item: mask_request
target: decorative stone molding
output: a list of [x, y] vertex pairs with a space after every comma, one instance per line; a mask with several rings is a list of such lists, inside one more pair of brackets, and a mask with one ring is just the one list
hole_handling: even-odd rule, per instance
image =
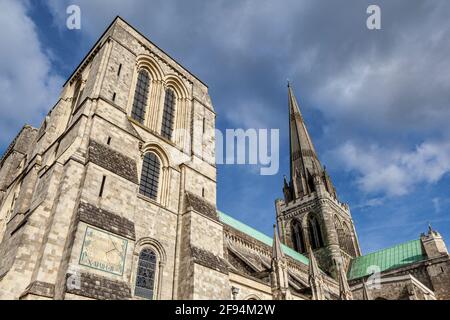
[[80, 203], [78, 214], [79, 214], [79, 220], [88, 224], [102, 229], [124, 237], [135, 241], [135, 227], [134, 223], [127, 219], [111, 212], [99, 208], [87, 203]]

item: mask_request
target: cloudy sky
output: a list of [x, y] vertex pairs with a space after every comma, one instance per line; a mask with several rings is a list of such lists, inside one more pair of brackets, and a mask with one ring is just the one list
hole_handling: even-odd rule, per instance
[[[32, 1], [0, 0], [0, 134], [0, 152], [4, 149], [25, 122], [38, 126], [47, 112], [55, 103], [62, 84], [116, 15], [121, 16], [208, 84], [218, 118], [218, 128], [279, 128], [281, 141], [280, 174], [273, 176], [260, 176], [253, 166], [218, 166], [218, 205], [220, 209], [270, 235], [275, 216], [274, 199], [281, 197], [282, 175], [288, 173], [288, 126], [286, 78], [291, 80], [322, 163], [329, 169], [341, 199], [350, 204], [363, 251], [368, 252], [416, 238], [425, 231], [429, 222], [450, 241], [450, 28], [450, 1], [442, 0], [339, 1], [317, 0], [285, 0], [281, 1], [249, 0], [192, 1], [104, 0], [68, 1], [64, 0]], [[66, 29], [66, 7], [71, 4], [80, 5], [82, 15], [82, 29], [73, 31]], [[382, 29], [374, 31], [366, 28], [366, 9], [372, 3], [381, 7]]]

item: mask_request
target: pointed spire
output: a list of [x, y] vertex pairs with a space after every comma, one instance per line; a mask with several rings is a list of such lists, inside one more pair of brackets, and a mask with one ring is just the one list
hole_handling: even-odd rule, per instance
[[323, 286], [323, 280], [321, 272], [319, 268], [314, 254], [311, 248], [311, 246], [308, 247], [309, 259], [309, 284], [311, 288], [312, 294], [312, 299], [315, 300], [325, 300], [325, 298]]
[[315, 149], [305, 124], [296, 98], [289, 82], [288, 84], [289, 111], [290, 127], [290, 169], [291, 179], [296, 188], [296, 192], [295, 196], [299, 197], [312, 192], [311, 187], [312, 175], [322, 174], [322, 167], [317, 157]]
[[369, 292], [369, 288], [367, 286], [366, 282], [363, 282], [363, 286], [362, 299], [365, 300], [372, 300], [371, 294]]
[[309, 276], [310, 278], [314, 278], [316, 279], [321, 277], [321, 275], [320, 270], [318, 266], [317, 261], [311, 247], [309, 247], [309, 270]]
[[352, 293], [350, 289], [345, 271], [341, 263], [339, 263], [338, 267], [338, 271], [340, 294], [340, 299], [343, 300], [353, 300]]
[[292, 199], [292, 192], [291, 187], [288, 182], [286, 176], [284, 176], [284, 181], [283, 192], [285, 200], [285, 203], [289, 203]]
[[430, 236], [433, 232], [433, 229], [431, 224], [429, 221], [428, 226], [428, 233]]
[[287, 263], [284, 256], [282, 249], [281, 243], [278, 235], [276, 225], [274, 225], [274, 233], [272, 253], [271, 274], [271, 279], [272, 291], [273, 299], [278, 300], [290, 300], [289, 280]]
[[284, 255], [282, 249], [280, 240], [277, 232], [277, 228], [275, 224], [274, 227], [274, 232], [273, 249], [272, 258], [276, 260], [280, 260], [284, 258]]

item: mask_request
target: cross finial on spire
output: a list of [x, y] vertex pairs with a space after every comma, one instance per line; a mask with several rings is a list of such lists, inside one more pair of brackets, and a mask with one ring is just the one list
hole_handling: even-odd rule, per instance
[[431, 223], [432, 222], [428, 222], [428, 230], [429, 234], [432, 234], [433, 233], [433, 229]]

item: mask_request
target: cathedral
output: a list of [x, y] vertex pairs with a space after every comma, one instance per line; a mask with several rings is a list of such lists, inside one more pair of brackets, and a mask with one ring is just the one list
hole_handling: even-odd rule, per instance
[[216, 114], [205, 84], [121, 18], [117, 16], [64, 85], [60, 97], [38, 128], [24, 126], [0, 159], [0, 299], [47, 300], [316, 300], [450, 300], [450, 259], [443, 237], [432, 228], [411, 241], [365, 255], [361, 251], [349, 206], [341, 201], [330, 177], [318, 158], [292, 87], [288, 87], [288, 111], [286, 117], [290, 123], [290, 176], [279, 183], [284, 198], [276, 200], [273, 239], [218, 210], [216, 204], [215, 124]]

